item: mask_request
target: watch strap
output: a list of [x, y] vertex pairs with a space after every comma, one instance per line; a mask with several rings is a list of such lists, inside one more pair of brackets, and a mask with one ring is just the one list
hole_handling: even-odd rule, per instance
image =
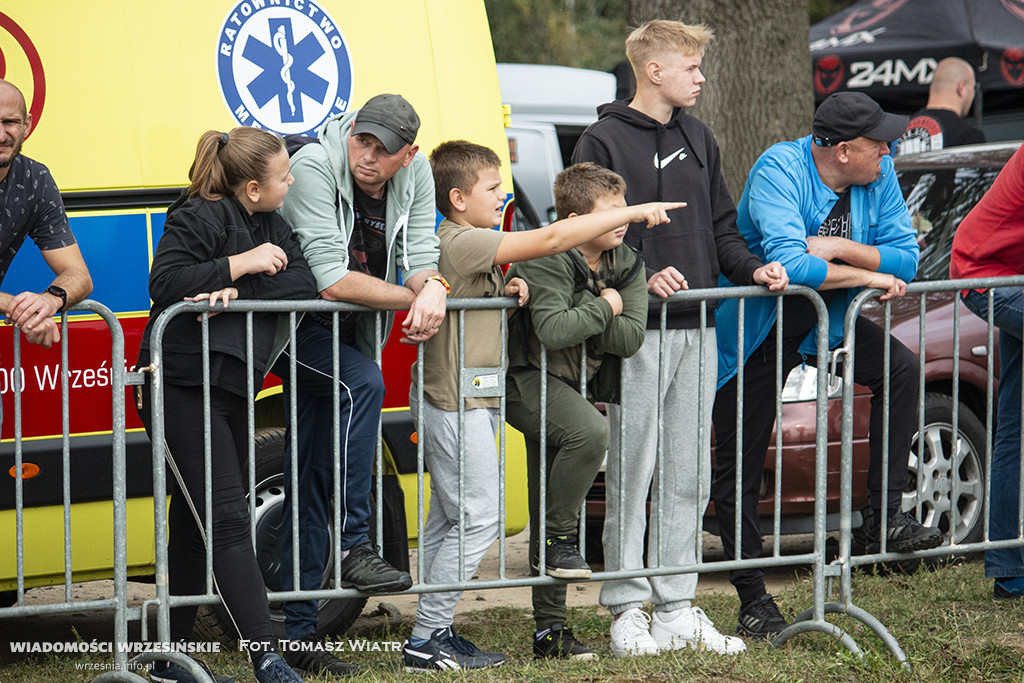
[[58, 308], [57, 313], [63, 313], [67, 307], [67, 294], [64, 289], [54, 285], [49, 285], [45, 291], [46, 292], [61, 299], [62, 305]]

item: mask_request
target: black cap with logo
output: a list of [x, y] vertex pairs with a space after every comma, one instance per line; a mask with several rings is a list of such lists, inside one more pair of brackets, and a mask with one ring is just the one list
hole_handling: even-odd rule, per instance
[[372, 98], [359, 110], [351, 134], [369, 134], [379, 139], [390, 155], [394, 154], [406, 145], [414, 143], [420, 123], [420, 119], [411, 105], [402, 96], [393, 94], [381, 94]]
[[812, 130], [814, 143], [824, 146], [831, 146], [860, 137], [864, 137], [882, 142], [890, 142], [902, 136], [909, 124], [909, 117], [885, 113], [878, 104], [868, 96], [859, 92], [840, 92], [829, 96], [818, 108], [813, 119]]

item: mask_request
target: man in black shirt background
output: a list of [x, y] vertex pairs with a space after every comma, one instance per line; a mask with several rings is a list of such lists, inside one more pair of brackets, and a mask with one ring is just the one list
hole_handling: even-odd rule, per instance
[[896, 154], [907, 154], [956, 146], [986, 142], [983, 131], [963, 120], [971, 108], [975, 95], [976, 80], [974, 70], [969, 63], [959, 58], [950, 57], [942, 60], [937, 65], [932, 78], [927, 106], [913, 115], [906, 131], [900, 139]]

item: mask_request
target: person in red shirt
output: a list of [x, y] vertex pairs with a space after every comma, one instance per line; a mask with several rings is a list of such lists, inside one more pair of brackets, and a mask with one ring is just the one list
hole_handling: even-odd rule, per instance
[[[989, 536], [991, 541], [1018, 538], [1017, 522], [1020, 479], [1021, 387], [1022, 371], [1022, 330], [1024, 326], [1024, 289], [1016, 286], [992, 288], [993, 322], [998, 328], [1000, 378], [998, 391], [997, 426], [990, 473]], [[952, 245], [950, 278], [970, 278], [1024, 275], [1024, 146], [1011, 158], [987, 193], [958, 226]], [[1024, 597], [1024, 546], [985, 551], [985, 576], [994, 579], [993, 598], [1000, 600]], [[970, 310], [983, 319], [988, 319], [988, 291], [982, 289], [962, 291], [963, 301]]]

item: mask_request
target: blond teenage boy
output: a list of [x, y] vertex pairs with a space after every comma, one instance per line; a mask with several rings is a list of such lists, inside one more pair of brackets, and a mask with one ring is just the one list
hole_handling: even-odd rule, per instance
[[[788, 282], [785, 270], [777, 262], [765, 265], [751, 251], [736, 228], [736, 210], [721, 173], [721, 157], [711, 129], [685, 111], [695, 103], [706, 81], [700, 70], [704, 48], [713, 36], [709, 28], [656, 19], [634, 30], [626, 40], [626, 52], [637, 81], [636, 97], [600, 106], [598, 120], [587, 129], [574, 150], [573, 162], [590, 161], [620, 173], [627, 183], [626, 202], [637, 203], [667, 196], [688, 201], [686, 212], [672, 212], [672, 225], [650, 233], [631, 225], [624, 240], [644, 255], [648, 291], [665, 299], [681, 289], [716, 288], [719, 275], [739, 285], [762, 284], [781, 291]], [[702, 329], [698, 302], [668, 303], [665, 334], [660, 333], [660, 303], [650, 308], [646, 344], [623, 364], [624, 402], [609, 409], [611, 438], [606, 476], [606, 514], [603, 538], [606, 570], [642, 568], [645, 529], [649, 530], [648, 556], [662, 567], [694, 564], [697, 522], [707, 506], [710, 487], [710, 429], [716, 384], [716, 337], [713, 329]], [[693, 605], [697, 574], [676, 574], [605, 581], [599, 599], [615, 617], [610, 630], [612, 652], [618, 656], [654, 653], [688, 646], [732, 655], [746, 649], [741, 640], [721, 634], [698, 606]], [[658, 470], [659, 416], [663, 425], [661, 442], [662, 466]], [[654, 603], [653, 618], [640, 609], [647, 600]], [[652, 489], [649, 528], [647, 520], [647, 490]], [[619, 444], [619, 423], [625, 426], [623, 444]], [[700, 443], [695, 439], [702, 424], [705, 437]], [[715, 302], [708, 301], [708, 325]], [[660, 372], [659, 359], [667, 366]]]
[[[437, 209], [446, 217], [437, 230], [441, 251], [439, 270], [448, 281], [451, 297], [517, 297], [522, 306], [530, 296], [525, 282], [515, 277], [506, 281], [499, 265], [563, 252], [630, 221], [640, 221], [652, 226], [667, 221], [666, 211], [683, 206], [677, 203], [655, 203], [569, 219], [535, 231], [507, 233], [492, 230], [500, 224], [506, 196], [501, 188], [500, 159], [489, 148], [459, 140], [440, 144], [429, 157], [434, 173]], [[431, 503], [419, 550], [424, 554], [424, 574], [419, 580], [426, 584], [459, 582], [459, 491], [458, 315], [446, 316], [438, 333], [425, 343], [423, 402], [418, 401], [416, 384], [411, 388], [410, 403], [415, 417], [423, 413], [425, 429], [421, 435], [431, 480]], [[495, 442], [498, 426], [498, 398], [465, 398], [464, 431], [466, 446], [462, 472], [464, 480], [464, 576], [471, 577], [498, 532], [498, 459]], [[480, 668], [500, 665], [506, 660], [502, 654], [485, 652], [455, 633], [451, 625], [461, 592], [422, 593], [412, 634], [402, 649], [406, 670]], [[466, 332], [465, 367], [495, 367], [502, 366], [500, 330], [501, 310], [466, 311]]]

